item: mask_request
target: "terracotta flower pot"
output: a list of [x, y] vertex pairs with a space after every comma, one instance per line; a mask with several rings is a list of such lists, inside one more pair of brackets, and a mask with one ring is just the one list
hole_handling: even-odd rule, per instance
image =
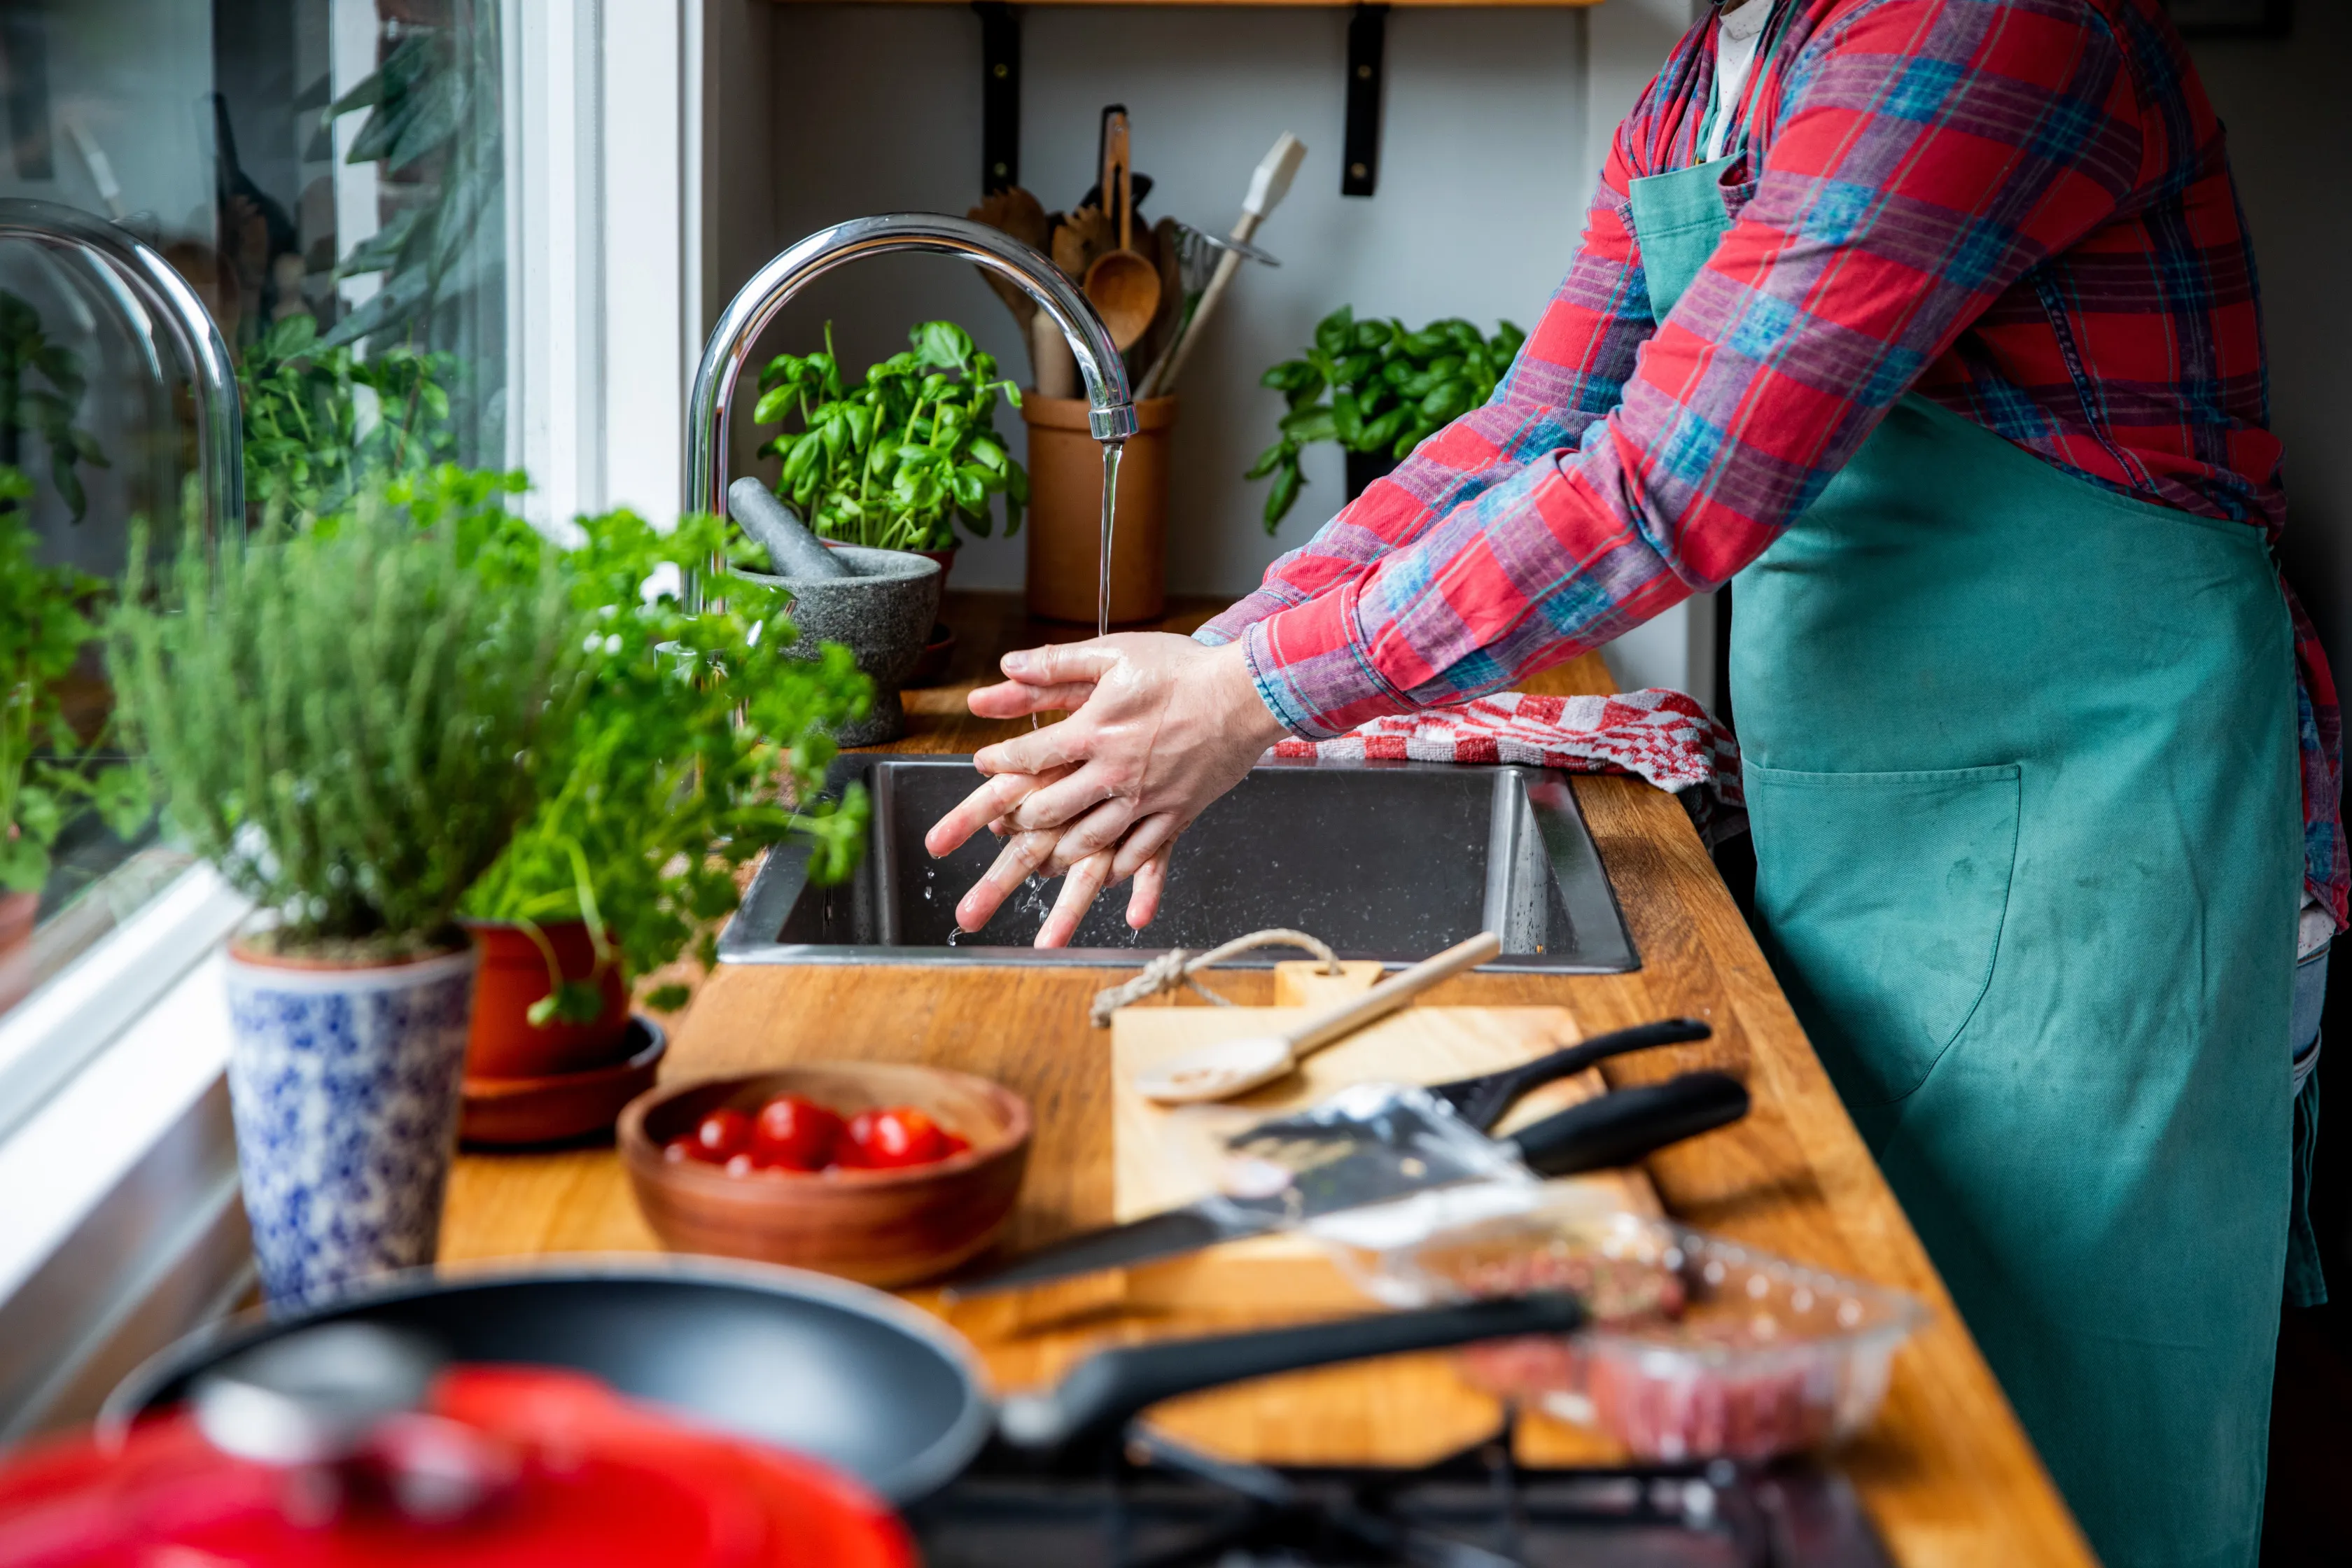
[[373, 1275], [432, 1263], [457, 1129], [477, 953], [474, 946], [404, 963], [358, 966], [266, 955], [232, 943], [226, 970], [233, 1037], [228, 1075], [244, 1201], [265, 1294], [272, 1303], [298, 1303], [329, 1298]]
[[[504, 921], [468, 921], [481, 955], [466, 1066], [466, 1077], [478, 1079], [528, 1079], [602, 1068], [617, 1061], [626, 1047], [629, 995], [617, 961], [596, 979], [602, 1005], [598, 1016], [588, 1024], [553, 1020], [543, 1026], [531, 1024], [528, 1011], [553, 990], [545, 953], [520, 924]], [[595, 952], [585, 921], [574, 921], [543, 924], [539, 931], [552, 948], [564, 978], [584, 982], [595, 972]]]
[[0, 952], [5, 952], [27, 942], [34, 929], [40, 901], [40, 893], [37, 889], [19, 891], [0, 891]]
[[[1034, 616], [1094, 625], [1097, 615], [1103, 450], [1088, 431], [1089, 405], [1082, 398], [1052, 398], [1027, 392], [1020, 408], [1028, 430], [1027, 606]], [[1176, 398], [1149, 399], [1138, 405], [1141, 431], [1125, 443], [1118, 482], [1108, 617], [1114, 625], [1155, 619], [1165, 611], [1166, 531]]]

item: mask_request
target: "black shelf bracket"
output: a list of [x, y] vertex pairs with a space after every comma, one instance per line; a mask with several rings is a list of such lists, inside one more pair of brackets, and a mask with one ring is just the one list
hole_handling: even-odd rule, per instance
[[1369, 197], [1375, 193], [1379, 166], [1385, 28], [1390, 5], [1383, 4], [1360, 4], [1355, 6], [1348, 27], [1346, 100], [1341, 187], [1342, 195]]
[[994, 194], [1019, 183], [1021, 39], [1018, 15], [1006, 0], [973, 0], [972, 7], [981, 22], [982, 74], [982, 188], [983, 195]]

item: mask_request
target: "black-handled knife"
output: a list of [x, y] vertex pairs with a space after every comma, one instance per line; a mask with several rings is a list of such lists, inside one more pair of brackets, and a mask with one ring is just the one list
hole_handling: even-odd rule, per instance
[[1620, 1089], [1566, 1109], [1500, 1141], [1504, 1147], [1539, 1175], [1558, 1177], [1626, 1165], [1668, 1145], [1741, 1119], [1751, 1106], [1748, 1092], [1741, 1082], [1717, 1071], [1695, 1071], [1655, 1084]]
[[[1555, 1114], [1503, 1141], [1505, 1151], [1540, 1174], [1555, 1176], [1628, 1163], [1672, 1142], [1738, 1119], [1748, 1109], [1746, 1089], [1719, 1073], [1702, 1072], [1637, 1089], [1612, 1092]], [[1277, 1230], [1289, 1221], [1276, 1207], [1249, 1207], [1211, 1196], [1142, 1218], [1073, 1236], [951, 1283], [947, 1293], [956, 1299], [1036, 1286], [1093, 1272], [1129, 1268]], [[1245, 1148], [1252, 1134], [1233, 1141]]]
[[1671, 1044], [1702, 1041], [1711, 1037], [1711, 1026], [1701, 1021], [1686, 1017], [1657, 1021], [1606, 1033], [1521, 1065], [1431, 1087], [1429, 1092], [1446, 1101], [1466, 1123], [1489, 1131], [1517, 1101], [1535, 1089], [1587, 1069], [1599, 1062], [1633, 1051]]

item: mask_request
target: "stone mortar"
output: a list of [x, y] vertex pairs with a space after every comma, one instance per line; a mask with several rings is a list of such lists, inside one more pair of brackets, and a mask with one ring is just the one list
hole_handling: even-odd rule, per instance
[[737, 574], [792, 595], [788, 615], [802, 635], [793, 655], [814, 659], [822, 642], [836, 642], [847, 647], [874, 686], [873, 706], [865, 720], [845, 726], [835, 737], [843, 746], [863, 746], [896, 741], [906, 731], [900, 688], [921, 654], [936, 619], [941, 594], [941, 570], [938, 563], [909, 552], [838, 545], [837, 554], [847, 561], [856, 575], [836, 579], [794, 578], [735, 569]]

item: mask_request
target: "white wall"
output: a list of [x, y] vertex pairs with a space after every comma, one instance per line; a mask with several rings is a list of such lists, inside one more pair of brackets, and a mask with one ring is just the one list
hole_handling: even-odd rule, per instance
[[[1307, 492], [1274, 539], [1259, 521], [1265, 489], [1240, 476], [1272, 436], [1281, 400], [1256, 384], [1260, 371], [1305, 344], [1316, 319], [1340, 303], [1414, 321], [1446, 314], [1531, 325], [1570, 259], [1608, 132], [1688, 19], [1690, 0], [1616, 0], [1596, 11], [1538, 9], [1397, 10], [1390, 16], [1381, 188], [1369, 201], [1338, 195], [1347, 12], [1336, 9], [1030, 7], [1024, 10], [1022, 181], [1051, 208], [1072, 205], [1090, 182], [1098, 109], [1124, 101], [1135, 121], [1135, 165], [1157, 182], [1145, 209], [1221, 231], [1230, 226], [1253, 167], [1281, 131], [1298, 133], [1311, 151], [1291, 195], [1259, 235], [1284, 267], [1247, 271], [1185, 373], [1171, 534], [1170, 584], [1175, 593], [1237, 595], [1254, 585], [1267, 562], [1307, 538], [1341, 501], [1340, 453], [1328, 446], [1309, 454]], [[978, 21], [961, 7], [759, 5], [759, 0], [715, 0], [714, 18], [747, 3], [769, 13], [745, 43], [765, 32], [772, 86], [766, 125], [754, 125], [742, 82], [713, 142], [727, 198], [713, 217], [717, 281], [711, 309], [768, 254], [824, 223], [886, 209], [961, 211], [978, 197]], [[961, 321], [1009, 366], [1026, 367], [1025, 354], [1006, 311], [969, 270], [934, 258], [888, 258], [832, 275], [783, 313], [756, 356], [814, 346], [828, 318], [853, 369], [899, 348], [911, 323], [940, 315]], [[1679, 611], [1612, 650], [1622, 679], [1685, 685], [1689, 635]], [[1024, 577], [1021, 542], [968, 544], [956, 569], [960, 585], [1013, 589]], [[745, 399], [736, 419], [739, 470], [755, 444]], [[752, 198], [743, 169], [772, 170], [768, 201]]]

